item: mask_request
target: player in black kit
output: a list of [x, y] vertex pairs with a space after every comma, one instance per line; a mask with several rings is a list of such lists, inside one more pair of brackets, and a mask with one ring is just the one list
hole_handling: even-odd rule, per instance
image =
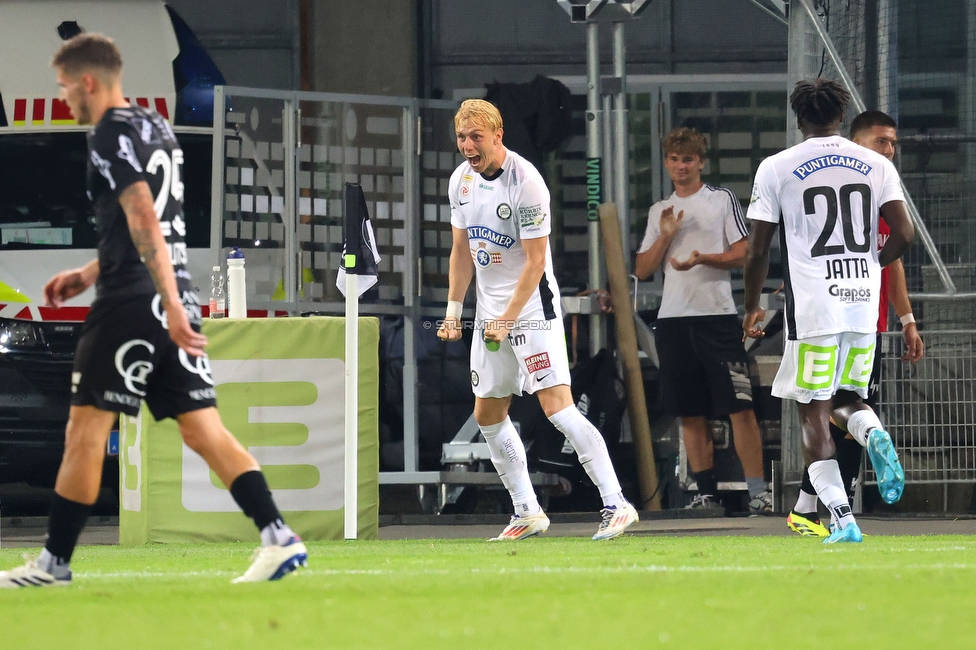
[[46, 302], [55, 309], [96, 283], [96, 298], [81, 329], [72, 376], [72, 403], [66, 431], [65, 451], [55, 486], [45, 547], [39, 557], [16, 569], [0, 572], [0, 588], [59, 585], [71, 583], [70, 558], [99, 491], [105, 446], [117, 413], [137, 415], [143, 398], [156, 419], [176, 418], [184, 442], [204, 458], [260, 532], [262, 546], [250, 568], [234, 582], [276, 580], [306, 563], [307, 551], [299, 538], [283, 521], [256, 460], [225, 428], [216, 409], [216, 397], [208, 358], [203, 350], [208, 340], [200, 333], [200, 308], [186, 268], [181, 173], [183, 154], [170, 126], [156, 113], [127, 103], [121, 87], [122, 56], [112, 40], [104, 36], [83, 33], [64, 43], [53, 59], [62, 96], [78, 123], [94, 125], [88, 136], [89, 159], [87, 185], [95, 210], [99, 256], [83, 267], [57, 273], [44, 288]]

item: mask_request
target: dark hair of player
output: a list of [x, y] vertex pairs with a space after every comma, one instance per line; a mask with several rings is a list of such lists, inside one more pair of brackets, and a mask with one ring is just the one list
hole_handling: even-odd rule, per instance
[[798, 120], [814, 127], [824, 127], [842, 120], [848, 103], [850, 99], [850, 94], [842, 85], [832, 80], [821, 78], [810, 80], [802, 80], [797, 83], [790, 97], [790, 105]]
[[897, 124], [895, 120], [884, 112], [877, 110], [868, 110], [855, 117], [850, 126], [849, 136], [852, 140], [861, 132], [870, 129], [875, 126], [887, 127], [897, 129]]

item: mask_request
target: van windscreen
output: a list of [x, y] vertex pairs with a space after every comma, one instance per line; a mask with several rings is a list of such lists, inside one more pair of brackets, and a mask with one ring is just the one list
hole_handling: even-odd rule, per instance
[[[67, 131], [51, 133], [0, 133], [0, 250], [65, 248], [78, 249], [95, 249], [97, 245], [93, 209], [87, 197], [85, 184], [87, 153], [85, 133]], [[184, 217], [187, 224], [186, 243], [189, 248], [209, 247], [210, 234], [211, 139], [207, 134], [177, 134], [184, 153]]]

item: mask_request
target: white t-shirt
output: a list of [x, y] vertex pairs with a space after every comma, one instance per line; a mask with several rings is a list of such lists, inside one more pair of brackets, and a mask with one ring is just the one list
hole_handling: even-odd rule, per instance
[[782, 224], [780, 230], [786, 298], [786, 327], [789, 338], [794, 340], [845, 332], [870, 333], [877, 330], [881, 271], [877, 248], [880, 206], [890, 201], [905, 201], [898, 174], [891, 162], [882, 156], [839, 136], [812, 138], [764, 160], [758, 168], [748, 213], [750, 219]]
[[688, 270], [678, 271], [671, 266], [670, 258], [685, 261], [694, 250], [707, 254], [726, 253], [732, 245], [748, 235], [740, 203], [731, 190], [705, 184], [697, 193], [683, 198], [673, 194], [667, 199], [654, 204], [649, 210], [647, 228], [638, 253], [648, 250], [660, 236], [660, 215], [665, 208], [673, 205], [675, 218], [682, 210], [684, 214], [679, 230], [663, 258], [664, 280], [662, 303], [658, 313], [658, 318], [736, 314], [736, 307], [732, 297], [729, 271], [700, 264]]
[[[449, 186], [452, 226], [467, 231], [471, 254], [474, 261], [477, 298], [477, 319], [499, 318], [508, 307], [526, 261], [522, 240], [545, 237], [550, 234], [552, 221], [549, 191], [536, 168], [515, 152], [508, 150], [499, 175], [490, 181], [473, 171], [469, 163], [463, 162], [452, 175]], [[539, 285], [528, 301], [518, 318], [526, 319], [561, 320], [560, 294], [553, 271], [550, 249], [547, 244], [545, 272]]]

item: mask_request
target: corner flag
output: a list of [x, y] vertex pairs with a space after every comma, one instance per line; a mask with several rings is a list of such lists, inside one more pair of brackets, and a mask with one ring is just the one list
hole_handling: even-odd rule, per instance
[[359, 276], [357, 297], [361, 297], [363, 293], [376, 284], [378, 277], [378, 265], [380, 258], [370, 221], [363, 191], [358, 184], [345, 183], [345, 239], [336, 282], [337, 287], [342, 294], [346, 295], [346, 274]]

